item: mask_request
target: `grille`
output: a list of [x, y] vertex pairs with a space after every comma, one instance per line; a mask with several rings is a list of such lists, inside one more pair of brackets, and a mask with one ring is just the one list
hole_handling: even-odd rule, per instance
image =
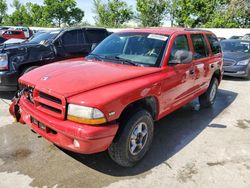
[[32, 88], [27, 86], [23, 86], [26, 87], [26, 92], [25, 90], [24, 95], [28, 102], [34, 106], [34, 108], [35, 108], [40, 111], [43, 112], [60, 119], [65, 119], [66, 109], [66, 101], [64, 97], [50, 91], [50, 92], [47, 91], [42, 89], [42, 91], [36, 88]]
[[39, 95], [40, 97], [50, 101], [54, 102], [58, 104], [62, 104], [62, 103], [61, 99], [59, 99], [53, 96], [47, 94], [43, 92], [39, 92]]
[[61, 114], [62, 111], [61, 110], [47, 105], [40, 103], [40, 105], [44, 108], [59, 114]]
[[231, 66], [235, 64], [236, 62], [234, 60], [224, 59], [223, 67], [224, 66]]

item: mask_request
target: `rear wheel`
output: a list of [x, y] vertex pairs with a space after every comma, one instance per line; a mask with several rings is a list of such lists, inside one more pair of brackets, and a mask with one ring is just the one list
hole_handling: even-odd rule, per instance
[[248, 80], [250, 80], [250, 67], [249, 69], [247, 79]]
[[213, 105], [216, 99], [218, 88], [219, 83], [217, 78], [213, 77], [211, 81], [208, 89], [204, 94], [199, 97], [199, 100], [201, 107], [206, 107], [204, 108], [211, 107]]
[[108, 150], [110, 157], [118, 164], [125, 167], [129, 167], [133, 166], [144, 157], [146, 153], [149, 149], [153, 138], [154, 127], [154, 123], [152, 117], [148, 111], [144, 110], [139, 110], [126, 121], [120, 125], [121, 129]]

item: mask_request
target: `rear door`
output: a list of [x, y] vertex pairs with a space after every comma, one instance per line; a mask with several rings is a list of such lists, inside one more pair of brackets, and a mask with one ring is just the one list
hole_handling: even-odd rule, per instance
[[209, 72], [210, 69], [209, 66], [211, 59], [210, 55], [209, 48], [204, 35], [200, 33], [198, 34], [193, 34], [189, 35], [191, 36], [193, 52], [193, 60], [195, 71], [195, 81], [194, 92], [196, 93], [202, 90], [207, 87], [207, 83], [210, 75]]
[[66, 31], [61, 37], [62, 48], [63, 48], [65, 52], [65, 56], [68, 57], [82, 57], [87, 54], [86, 53], [85, 43], [86, 43], [85, 37], [82, 30], [80, 29], [76, 30], [74, 30]]

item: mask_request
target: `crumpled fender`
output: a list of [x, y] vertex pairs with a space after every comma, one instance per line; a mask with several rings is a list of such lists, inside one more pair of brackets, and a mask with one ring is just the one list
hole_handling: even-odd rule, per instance
[[18, 91], [14, 98], [13, 98], [11, 103], [9, 107], [9, 111], [12, 116], [13, 116], [16, 121], [21, 123], [24, 124], [26, 123], [22, 120], [20, 109], [19, 102], [23, 92], [23, 89], [22, 91]]

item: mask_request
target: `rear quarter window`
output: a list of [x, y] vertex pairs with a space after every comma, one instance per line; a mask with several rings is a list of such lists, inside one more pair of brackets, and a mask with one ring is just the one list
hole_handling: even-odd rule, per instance
[[201, 34], [191, 34], [192, 44], [193, 42], [194, 54], [194, 59], [199, 59], [204, 58], [209, 56], [209, 51], [206, 43], [205, 40], [204, 36]]
[[104, 39], [107, 37], [107, 33], [106, 30], [105, 30], [90, 29], [86, 30], [86, 35], [90, 43], [99, 43]]
[[212, 52], [213, 55], [221, 53], [221, 47], [219, 42], [216, 36], [215, 36], [211, 34], [207, 35], [206, 35], [210, 45]]

